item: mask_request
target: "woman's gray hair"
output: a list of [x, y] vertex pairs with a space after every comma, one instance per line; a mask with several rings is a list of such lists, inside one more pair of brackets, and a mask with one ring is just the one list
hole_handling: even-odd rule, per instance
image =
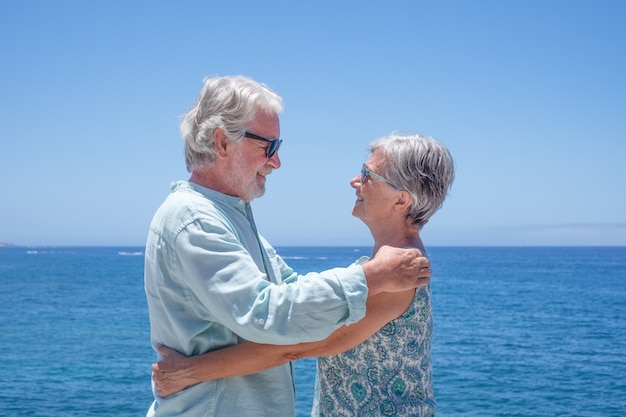
[[395, 188], [408, 192], [411, 196], [412, 203], [405, 216], [412, 219], [415, 225], [421, 229], [442, 205], [454, 178], [454, 164], [451, 154], [443, 144], [429, 137], [425, 137], [418, 134], [405, 134], [393, 133], [385, 137], [373, 141], [368, 150], [372, 153], [380, 148], [386, 159], [380, 174], [387, 178]]
[[247, 77], [239, 76], [229, 76], [225, 77], [208, 77], [204, 79], [204, 85], [197, 97], [193, 106], [182, 118], [180, 125], [180, 131], [185, 144], [185, 159], [188, 172], [210, 165], [216, 158], [214, 143], [214, 131], [218, 128], [223, 129], [229, 138], [236, 141], [243, 139], [244, 133], [254, 119], [259, 110], [279, 115], [283, 110], [282, 98], [266, 86]]

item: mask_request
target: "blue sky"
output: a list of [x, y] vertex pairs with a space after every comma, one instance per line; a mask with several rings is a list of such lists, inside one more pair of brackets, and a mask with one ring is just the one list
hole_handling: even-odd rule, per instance
[[358, 173], [371, 140], [397, 130], [421, 133], [445, 142], [455, 159], [458, 175], [445, 205], [422, 230], [427, 245], [626, 245], [626, 26], [626, 2], [617, 0], [581, 1], [320, 1], [310, 2], [280, 1], [40, 1], [0, 2], [0, 184], [3, 190], [0, 208], [0, 241], [23, 245], [143, 245], [151, 215], [168, 193], [171, 180], [187, 179], [178, 127], [179, 116], [191, 106], [205, 76], [242, 74], [268, 84], [285, 99], [285, 111], [281, 119], [281, 168], [269, 176], [266, 195], [252, 204], [260, 231], [275, 245], [371, 245], [368, 229], [349, 214], [356, 196], [347, 181]]

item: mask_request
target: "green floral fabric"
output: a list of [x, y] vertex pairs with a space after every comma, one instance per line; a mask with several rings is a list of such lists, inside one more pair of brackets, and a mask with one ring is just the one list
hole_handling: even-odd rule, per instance
[[412, 303], [402, 316], [388, 323], [365, 342], [350, 350], [339, 355], [318, 358], [317, 382], [312, 415], [321, 417], [362, 416], [434, 416], [436, 406], [432, 384], [431, 344], [433, 328], [430, 287], [426, 286], [418, 289]]

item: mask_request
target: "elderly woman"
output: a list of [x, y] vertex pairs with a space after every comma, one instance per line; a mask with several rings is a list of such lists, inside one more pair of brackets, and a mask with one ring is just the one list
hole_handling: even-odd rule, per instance
[[[366, 317], [356, 324], [342, 327], [325, 340], [295, 345], [264, 345], [248, 342], [194, 357], [185, 357], [164, 346], [158, 347], [165, 360], [153, 365], [153, 378], [159, 395], [168, 396], [189, 386], [203, 381], [249, 374], [305, 357], [317, 357], [317, 378], [312, 416], [394, 415], [432, 416], [436, 406], [432, 383], [431, 362], [432, 316], [429, 282], [426, 278], [420, 288], [404, 292], [379, 294], [368, 299]], [[357, 192], [352, 214], [363, 221], [370, 230], [374, 240], [373, 256], [382, 245], [416, 248], [426, 254], [419, 232], [434, 213], [441, 207], [454, 178], [454, 165], [451, 155], [444, 145], [432, 139], [418, 135], [393, 134], [374, 141], [369, 148], [370, 156], [360, 172], [350, 183]], [[357, 263], [368, 261], [364, 256]]]

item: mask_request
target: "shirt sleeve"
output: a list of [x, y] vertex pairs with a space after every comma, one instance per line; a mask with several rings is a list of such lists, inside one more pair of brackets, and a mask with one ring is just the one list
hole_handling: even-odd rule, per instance
[[180, 275], [190, 290], [197, 313], [226, 327], [241, 338], [259, 343], [290, 344], [324, 339], [340, 326], [353, 323], [364, 317], [367, 288], [364, 272], [360, 265], [352, 265], [347, 268], [336, 268], [318, 273], [298, 275], [278, 256], [271, 257], [272, 266], [280, 271], [282, 283], [278, 284], [269, 282], [235, 232], [221, 224], [207, 220], [190, 223], [177, 235], [176, 250]]

